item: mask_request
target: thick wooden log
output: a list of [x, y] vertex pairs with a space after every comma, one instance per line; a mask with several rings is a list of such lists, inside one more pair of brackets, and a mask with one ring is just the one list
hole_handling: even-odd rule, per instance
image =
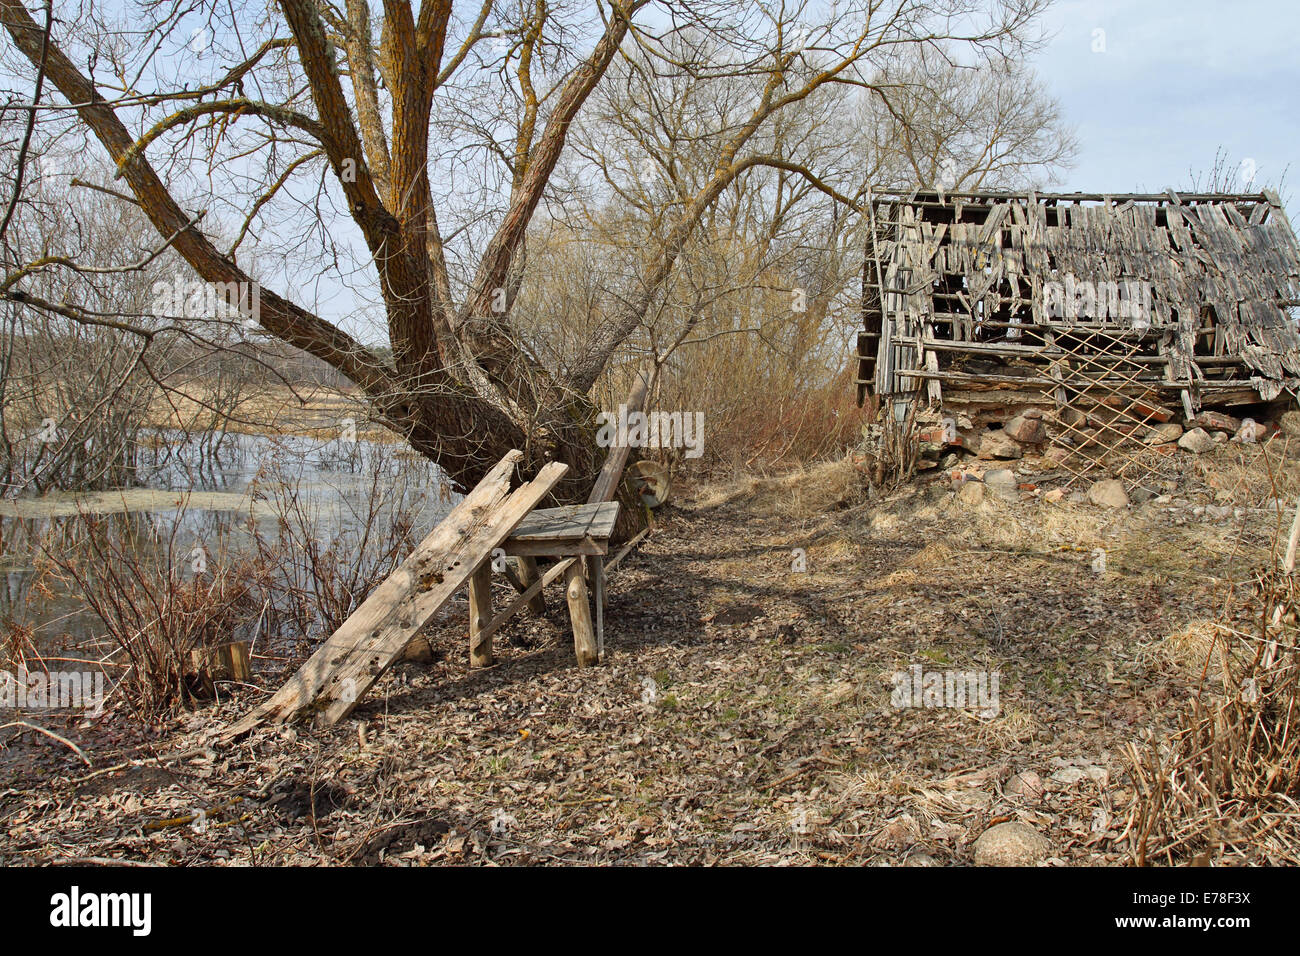
[[480, 667], [491, 666], [494, 662], [491, 633], [484, 633], [486, 626], [490, 621], [492, 609], [491, 599], [492, 573], [491, 560], [483, 562], [470, 578], [469, 587], [470, 619], [469, 642], [470, 667]]
[[[518, 577], [525, 593], [541, 579], [536, 559], [531, 556], [521, 556], [516, 559], [518, 563]], [[546, 611], [545, 598], [541, 588], [537, 588], [536, 594], [527, 601], [527, 605], [532, 613], [538, 616], [543, 616]]]
[[587, 586], [581, 561], [576, 560], [566, 569], [566, 595], [574, 637], [575, 655], [580, 666], [588, 666], [596, 664], [599, 660], [599, 650], [594, 630]]

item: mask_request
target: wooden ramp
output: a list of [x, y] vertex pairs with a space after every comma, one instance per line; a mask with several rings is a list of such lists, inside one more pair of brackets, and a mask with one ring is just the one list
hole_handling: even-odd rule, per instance
[[265, 720], [280, 722], [316, 712], [328, 726], [345, 717], [382, 674], [396, 661], [425, 622], [451, 599], [477, 570], [489, 564], [493, 550], [503, 543], [568, 470], [566, 465], [555, 461], [544, 466], [535, 478], [507, 495], [510, 479], [523, 454], [518, 450], [509, 452], [339, 628], [276, 694], [222, 734], [226, 740], [247, 732]]

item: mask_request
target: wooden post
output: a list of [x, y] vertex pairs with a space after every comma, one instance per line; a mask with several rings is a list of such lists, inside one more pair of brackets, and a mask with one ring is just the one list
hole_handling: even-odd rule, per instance
[[[517, 558], [519, 579], [525, 591], [540, 579], [539, 569], [535, 558], [530, 556], [521, 556]], [[536, 616], [542, 616], [546, 613], [545, 595], [539, 590], [536, 595], [528, 601], [527, 606]]]
[[598, 657], [603, 658], [605, 653], [604, 642], [604, 623], [603, 619], [605, 583], [604, 562], [603, 556], [596, 555], [591, 557], [594, 596], [595, 602], [595, 625], [596, 641]]
[[1297, 499], [1297, 512], [1291, 527], [1287, 546], [1282, 564], [1283, 571], [1288, 575], [1294, 573], [1296, 561], [1297, 546], [1300, 542], [1300, 499]]
[[249, 642], [240, 641], [214, 647], [198, 648], [191, 651], [190, 655], [191, 667], [194, 672], [209, 680], [216, 680], [246, 682], [250, 679], [251, 672], [249, 660], [250, 647]]
[[239, 641], [225, 645], [219, 649], [219, 658], [223, 668], [229, 675], [230, 680], [242, 682], [247, 682], [251, 675], [250, 660], [250, 643], [245, 641]]
[[598, 663], [599, 653], [594, 632], [586, 582], [581, 561], [574, 561], [566, 571], [566, 595], [574, 638], [575, 653], [580, 666], [589, 666]]
[[469, 581], [470, 623], [469, 649], [471, 667], [480, 667], [489, 666], [494, 663], [491, 632], [481, 637], [481, 633], [492, 619], [491, 596], [492, 568], [490, 559], [483, 562], [474, 572]]

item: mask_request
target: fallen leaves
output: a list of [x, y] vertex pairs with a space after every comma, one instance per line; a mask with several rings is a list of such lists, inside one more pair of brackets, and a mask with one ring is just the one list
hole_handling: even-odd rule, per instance
[[[168, 729], [165, 753], [190, 754], [142, 768], [143, 744], [96, 756], [109, 770], [88, 781], [69, 758], [45, 754], [39, 778], [10, 765], [0, 822], [9, 836], [0, 861], [33, 863], [88, 857], [129, 861], [283, 864], [789, 863], [933, 865], [970, 862], [974, 840], [996, 822], [1021, 821], [1050, 836], [1064, 863], [1122, 863], [1128, 856], [1116, 824], [1131, 800], [1120, 749], [1141, 729], [1162, 726], [1162, 703], [1185, 691], [1183, 676], [1138, 652], [1209, 609], [1214, 591], [1089, 571], [1086, 553], [1061, 555], [1059, 526], [1008, 545], [927, 491], [899, 497], [886, 522], [850, 510], [792, 523], [751, 501], [676, 510], [608, 582], [606, 665], [576, 669], [562, 601], [543, 618], [518, 617], [503, 630], [498, 666], [470, 671], [464, 660], [464, 622], [456, 619], [429, 631], [433, 659], [398, 664], [355, 713], [356, 727], [266, 729], [210, 755], [204, 742], [250, 701], [226, 701]], [[1001, 671], [1001, 710], [991, 720], [950, 709], [892, 707], [889, 675], [917, 663], [930, 667]], [[150, 828], [148, 824], [237, 805], [229, 826]], [[810, 574], [790, 574], [790, 548], [806, 548]], [[945, 523], [909, 515], [917, 506], [939, 511]], [[1032, 536], [1033, 511], [1017, 518]]]

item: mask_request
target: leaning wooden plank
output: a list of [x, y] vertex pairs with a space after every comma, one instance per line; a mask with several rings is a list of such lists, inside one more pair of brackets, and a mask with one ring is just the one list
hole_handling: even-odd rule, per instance
[[408, 559], [380, 586], [272, 698], [229, 729], [224, 736], [231, 737], [247, 731], [264, 719], [283, 721], [313, 710], [322, 710], [327, 723], [338, 721], [393, 662], [422, 625], [455, 592], [567, 470], [563, 464], [548, 464], [533, 481], [505, 497], [512, 471], [523, 455], [514, 451], [505, 457], [424, 541]]
[[444, 605], [522, 520], [553, 488], [567, 470], [567, 464], [552, 462], [543, 467], [533, 480], [517, 489], [500, 504], [487, 510], [479, 523], [449, 549], [433, 556], [423, 569], [425, 576], [412, 579], [403, 600], [382, 617], [383, 623], [370, 633], [372, 638], [357, 647], [337, 665], [329, 685], [317, 698], [325, 724], [330, 725], [345, 717], [380, 676], [392, 665], [425, 622]]
[[[600, 502], [613, 499], [617, 492], [630, 451], [630, 446], [614, 444], [611, 448], [588, 499], [590, 503]], [[651, 375], [642, 370], [638, 373], [636, 381], [626, 404], [629, 413], [643, 409], [651, 384]]]
[[410, 586], [410, 582], [435, 554], [440, 554], [455, 544], [487, 508], [499, 503], [507, 494], [512, 474], [524, 455], [515, 449], [508, 453], [420, 544], [395, 573], [383, 582], [357, 610], [274, 695], [227, 730], [223, 737], [234, 737], [246, 732], [265, 719], [283, 720], [295, 713], [318, 694], [332, 676], [332, 663], [342, 659], [375, 628], [359, 626], [379, 610], [396, 603]]

